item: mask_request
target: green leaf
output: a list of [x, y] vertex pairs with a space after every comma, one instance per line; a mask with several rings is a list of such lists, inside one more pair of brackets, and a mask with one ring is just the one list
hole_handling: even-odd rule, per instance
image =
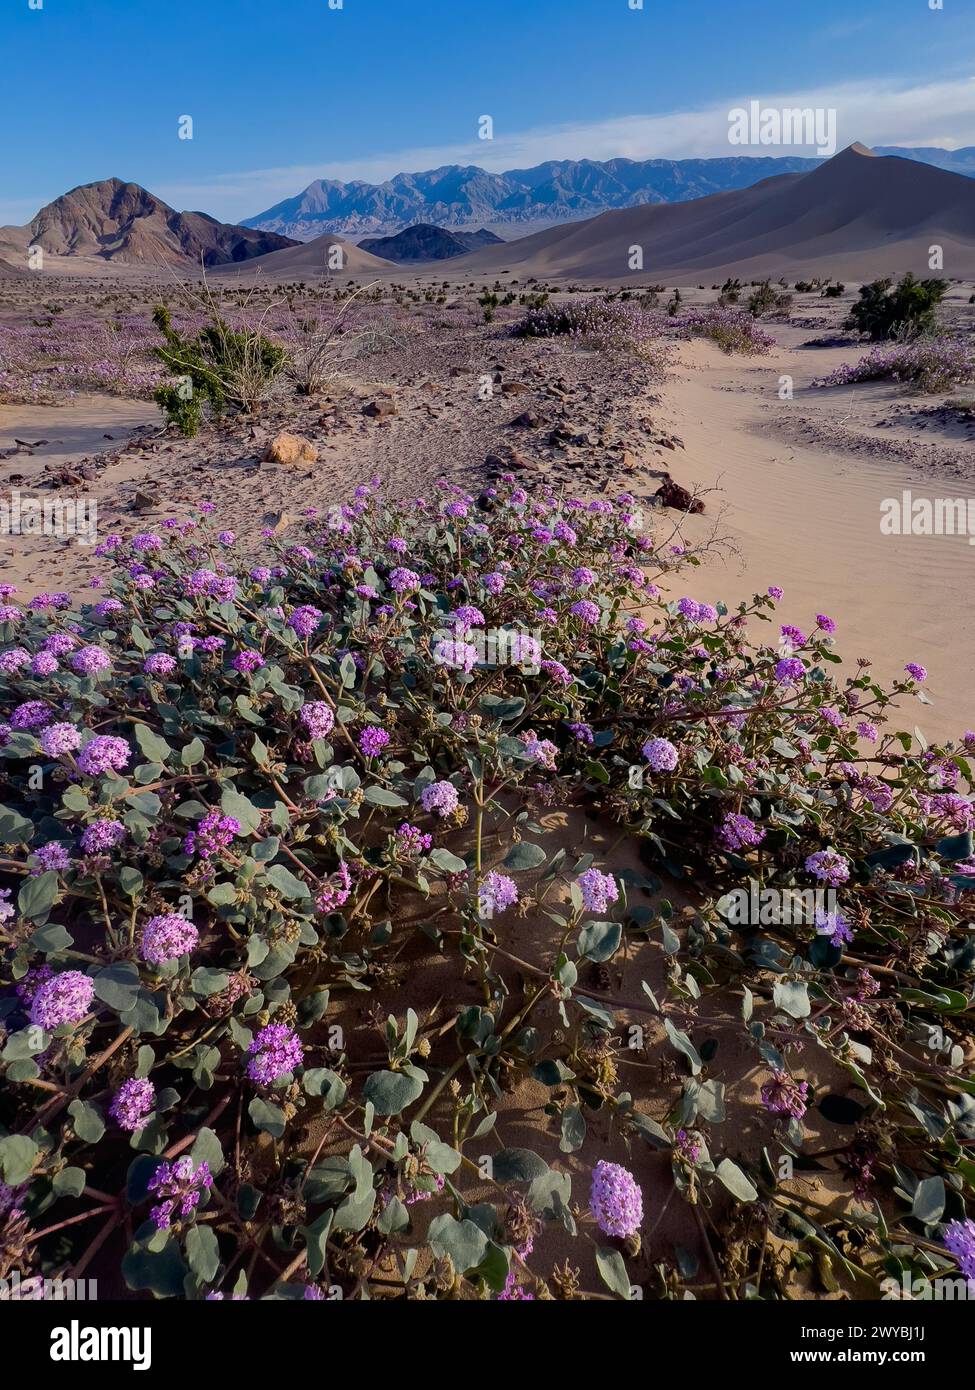
[[457, 1272], [463, 1274], [479, 1265], [486, 1253], [489, 1241], [484, 1232], [471, 1220], [458, 1221], [448, 1213], [433, 1219], [428, 1230], [428, 1242], [435, 1255], [439, 1258], [450, 1257]]
[[73, 945], [73, 938], [63, 925], [56, 923], [49, 923], [35, 930], [29, 939], [31, 945], [34, 949], [47, 955], [55, 954], [68, 949]]
[[185, 1251], [191, 1269], [201, 1283], [208, 1284], [214, 1280], [220, 1265], [219, 1247], [216, 1235], [211, 1226], [205, 1224], [195, 1223], [188, 1229], [185, 1239]]
[[577, 937], [577, 948], [581, 958], [586, 958], [596, 962], [603, 962], [609, 960], [620, 946], [622, 937], [622, 925], [617, 922], [591, 922], [582, 927]]
[[266, 1101], [259, 1097], [255, 1097], [250, 1103], [248, 1110], [251, 1119], [257, 1129], [270, 1134], [275, 1138], [279, 1138], [284, 1134], [286, 1127], [285, 1115], [281, 1108]]
[[631, 1283], [620, 1252], [607, 1247], [597, 1247], [595, 1252], [598, 1271], [603, 1282], [612, 1292], [622, 1299], [630, 1302], [631, 1294]]
[[673, 1047], [680, 1052], [688, 1059], [693, 1074], [698, 1075], [704, 1065], [697, 1051], [686, 1034], [675, 1027], [668, 1017], [664, 1022], [665, 1030]]
[[193, 971], [191, 978], [191, 986], [194, 994], [200, 997], [207, 997], [220, 992], [226, 988], [229, 982], [229, 974], [225, 971], [207, 967], [201, 967]]
[[80, 1197], [85, 1190], [86, 1182], [86, 1175], [84, 1170], [79, 1167], [70, 1166], [61, 1170], [54, 1176], [53, 1183], [54, 1191], [60, 1196]]
[[136, 739], [143, 754], [149, 762], [164, 764], [171, 755], [173, 750], [167, 741], [153, 732], [148, 726], [138, 723], [135, 727]]
[[781, 1009], [790, 1016], [798, 1020], [808, 1017], [811, 1011], [811, 1007], [806, 983], [802, 981], [776, 979], [773, 989], [773, 1001], [776, 1007]]
[[437, 847], [429, 854], [430, 862], [447, 873], [458, 874], [466, 872], [468, 867], [465, 861], [442, 847]]
[[726, 1157], [721, 1161], [716, 1170], [716, 1175], [729, 1192], [739, 1200], [745, 1203], [755, 1201], [758, 1195], [757, 1190], [738, 1165]]
[[245, 833], [257, 832], [260, 828], [261, 822], [261, 812], [249, 799], [227, 786], [223, 792], [221, 799], [221, 809], [224, 815], [230, 816], [236, 819]]
[[38, 920], [46, 917], [56, 901], [58, 890], [58, 873], [50, 871], [35, 877], [30, 877], [25, 880], [18, 894], [18, 909], [21, 915], [31, 920]]
[[222, 1147], [218, 1138], [214, 1131], [207, 1127], [203, 1127], [198, 1133], [195, 1141], [190, 1151], [190, 1155], [196, 1165], [202, 1162], [206, 1162], [211, 1173], [215, 1178], [225, 1168], [225, 1160]]
[[38, 1145], [26, 1135], [11, 1135], [0, 1140], [0, 1172], [4, 1182], [13, 1187], [26, 1183], [31, 1176], [39, 1152]]
[[300, 879], [285, 866], [280, 864], [273, 864], [266, 871], [265, 875], [268, 882], [285, 898], [289, 900], [297, 900], [310, 897], [310, 890], [306, 882]]
[[940, 1221], [944, 1212], [946, 1200], [946, 1192], [944, 1180], [938, 1176], [923, 1179], [919, 1182], [913, 1198], [912, 1215], [925, 1225], [934, 1225]]
[[495, 1180], [502, 1184], [510, 1182], [522, 1182], [529, 1183], [549, 1173], [549, 1166], [542, 1157], [533, 1151], [522, 1148], [506, 1148], [495, 1154], [492, 1161], [492, 1174]]
[[524, 840], [511, 847], [503, 862], [503, 867], [508, 868], [516, 872], [532, 870], [545, 863], [547, 858], [546, 851], [540, 846]]
[[323, 1098], [326, 1110], [333, 1110], [343, 1103], [347, 1092], [347, 1085], [337, 1073], [327, 1068], [316, 1068], [304, 1072], [302, 1076], [302, 1085], [308, 1095]]
[[364, 794], [364, 800], [370, 804], [391, 808], [400, 808], [408, 806], [409, 802], [400, 795], [380, 786], [374, 785], [367, 788]]
[[327, 1256], [327, 1243], [335, 1216], [334, 1210], [329, 1210], [308, 1225], [300, 1228], [305, 1241], [307, 1252], [307, 1263], [309, 1271], [313, 1278], [317, 1278], [324, 1267]]
[[564, 1153], [570, 1153], [577, 1152], [584, 1144], [587, 1132], [586, 1123], [579, 1106], [574, 1104], [566, 1107], [562, 1114], [560, 1150]]
[[205, 755], [205, 746], [200, 738], [196, 737], [181, 749], [180, 758], [181, 764], [185, 767], [192, 767], [202, 761]]
[[386, 1116], [399, 1113], [405, 1108], [417, 1100], [423, 1089], [423, 1083], [417, 1078], [404, 1072], [381, 1071], [372, 1074], [368, 1077], [363, 1088], [363, 1098], [373, 1104], [377, 1115]]
[[89, 1144], [98, 1143], [105, 1131], [105, 1124], [98, 1109], [91, 1103], [76, 1098], [68, 1107], [68, 1112], [71, 1117], [74, 1130], [80, 1139]]
[[137, 967], [130, 962], [117, 962], [97, 972], [93, 979], [95, 996], [102, 1002], [117, 1012], [122, 1013], [134, 1006], [140, 986], [140, 979]]

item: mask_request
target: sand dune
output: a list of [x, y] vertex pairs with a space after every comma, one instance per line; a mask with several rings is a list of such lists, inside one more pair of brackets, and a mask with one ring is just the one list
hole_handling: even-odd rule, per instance
[[[909, 160], [878, 156], [856, 144], [811, 173], [777, 176], [744, 190], [720, 194], [687, 203], [649, 206], [610, 212], [593, 219], [545, 231], [519, 241], [473, 253], [455, 267], [472, 276], [509, 270], [519, 276], [615, 280], [659, 278], [688, 281], [727, 274], [756, 275], [831, 274], [856, 280], [906, 270], [929, 274], [930, 247], [943, 246], [945, 274], [963, 279], [975, 275], [975, 180]], [[643, 269], [631, 270], [632, 247], [643, 251]]]
[[360, 276], [388, 272], [402, 272], [402, 267], [373, 255], [341, 237], [334, 234], [327, 234], [309, 242], [249, 260], [245, 265], [219, 267], [215, 274], [250, 274], [256, 270], [275, 278], [308, 279], [330, 270], [329, 261], [333, 248], [340, 248], [342, 253], [342, 269], [331, 268], [330, 273], [337, 275]]

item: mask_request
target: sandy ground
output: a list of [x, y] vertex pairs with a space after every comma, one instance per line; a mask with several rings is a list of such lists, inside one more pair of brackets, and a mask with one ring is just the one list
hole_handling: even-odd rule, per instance
[[[901, 674], [906, 661], [917, 661], [929, 668], [928, 706], [912, 700], [904, 706], [907, 728], [916, 722], [929, 738], [955, 737], [974, 723], [970, 688], [975, 619], [970, 603], [975, 554], [967, 536], [894, 536], [881, 533], [881, 502], [908, 490], [916, 498], [971, 496], [975, 449], [959, 431], [922, 435], [905, 420], [890, 427], [883, 423], [903, 409], [904, 398], [885, 384], [811, 391], [808, 384], [851, 356], [850, 349], [802, 349], [803, 332], [776, 327], [780, 348], [766, 359], [727, 358], [709, 343], [687, 344], [680, 349], [680, 365], [664, 392], [664, 407], [684, 441], [685, 451], [678, 473], [681, 482], [719, 489], [724, 499], [722, 533], [731, 536], [739, 553], [733, 560], [707, 562], [692, 592], [701, 599], [740, 600], [775, 583], [785, 590], [781, 618], [808, 630], [816, 613], [827, 613], [838, 621], [837, 648], [847, 661], [870, 656], [881, 682]], [[787, 373], [795, 378], [794, 400], [779, 400], [779, 378]], [[689, 518], [685, 532], [691, 537], [703, 533], [703, 518]]]

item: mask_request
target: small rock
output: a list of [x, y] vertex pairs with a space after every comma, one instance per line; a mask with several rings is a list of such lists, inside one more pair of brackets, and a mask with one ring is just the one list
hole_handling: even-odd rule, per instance
[[519, 396], [528, 393], [531, 388], [523, 382], [512, 381], [501, 383], [501, 394], [508, 396]]
[[685, 513], [700, 514], [704, 512], [704, 503], [699, 498], [695, 498], [688, 490], [676, 482], [668, 475], [655, 495], [661, 505], [681, 511]]
[[375, 418], [382, 418], [398, 414], [395, 401], [388, 397], [379, 397], [364, 406], [362, 413], [367, 416]]

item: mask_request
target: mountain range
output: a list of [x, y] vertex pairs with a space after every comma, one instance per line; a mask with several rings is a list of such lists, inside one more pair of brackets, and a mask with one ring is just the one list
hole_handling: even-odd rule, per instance
[[294, 246], [296, 241], [276, 233], [223, 223], [202, 212], [178, 212], [139, 185], [113, 178], [77, 187], [42, 208], [26, 227], [0, 226], [0, 258], [16, 270], [26, 267], [29, 247], [39, 247], [57, 262], [71, 258], [141, 266], [216, 266], [240, 262]]
[[[243, 221], [244, 226], [307, 241], [328, 232], [356, 238], [368, 233], [387, 233], [415, 223], [430, 223], [452, 229], [484, 225], [497, 229], [510, 226], [516, 235], [526, 230], [525, 224], [549, 224], [588, 217], [604, 211], [641, 205], [685, 202], [714, 194], [747, 188], [773, 175], [810, 172], [824, 162], [818, 158], [737, 156], [720, 158], [677, 160], [658, 159], [560, 160], [497, 174], [475, 166], [450, 165], [420, 173], [402, 173], [380, 184], [317, 180], [297, 195]], [[878, 147], [877, 154], [906, 157], [956, 173], [975, 176], [975, 147], [957, 150]]]
[[[899, 157], [880, 156], [857, 143], [808, 173], [776, 176], [751, 187], [679, 204], [647, 206], [609, 211], [585, 221], [567, 223], [470, 255], [460, 263], [471, 278], [511, 274], [519, 278], [645, 281], [649, 278], [669, 284], [692, 284], [733, 275], [744, 277], [830, 275], [857, 281], [909, 271], [930, 276], [932, 247], [943, 250], [943, 275], [959, 279], [975, 278], [975, 179]], [[642, 266], [633, 266], [634, 249], [639, 248]]]

